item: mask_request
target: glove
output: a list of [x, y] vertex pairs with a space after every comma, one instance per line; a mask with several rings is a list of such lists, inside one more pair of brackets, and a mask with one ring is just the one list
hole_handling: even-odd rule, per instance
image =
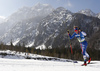
[[69, 35], [69, 30], [67, 30], [67, 34]]

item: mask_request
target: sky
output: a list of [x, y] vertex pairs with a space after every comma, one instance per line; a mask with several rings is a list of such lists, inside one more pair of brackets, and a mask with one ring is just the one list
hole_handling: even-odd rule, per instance
[[90, 9], [95, 13], [100, 13], [100, 7], [99, 9], [100, 5], [100, 0], [0, 0], [0, 17], [4, 18], [9, 16], [18, 10], [18, 9], [23, 7], [24, 6], [31, 7], [38, 3], [45, 4], [49, 4], [56, 9], [58, 7], [63, 7], [71, 11], [71, 12], [75, 12], [74, 13], [79, 11], [80, 10], [86, 9]]

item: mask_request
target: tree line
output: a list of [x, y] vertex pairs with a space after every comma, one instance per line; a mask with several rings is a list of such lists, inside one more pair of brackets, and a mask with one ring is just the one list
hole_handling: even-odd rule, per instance
[[[73, 49], [73, 54], [71, 54], [71, 50], [70, 47], [61, 47], [57, 48], [59, 47], [55, 48], [42, 50], [38, 49], [36, 49], [33, 47], [29, 48], [31, 47], [26, 47], [23, 45], [24, 46], [16, 45], [18, 46], [13, 46], [12, 42], [11, 45], [4, 45], [2, 42], [0, 45], [0, 50], [8, 50], [15, 51], [21, 53], [19, 52], [24, 52], [30, 54], [30, 53], [35, 54], [37, 54], [47, 56], [55, 57], [69, 59], [79, 60], [83, 60], [82, 53], [81, 52], [81, 48], [80, 47], [76, 45], [77, 46], [73, 46], [72, 51]], [[100, 54], [100, 50], [98, 50], [91, 48], [87, 48], [87, 51], [90, 55], [93, 61], [94, 60], [100, 60], [100, 56], [99, 58]]]

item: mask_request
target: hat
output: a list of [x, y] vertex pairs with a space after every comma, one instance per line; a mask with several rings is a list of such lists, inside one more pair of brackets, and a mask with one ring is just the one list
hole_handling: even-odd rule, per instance
[[74, 29], [74, 31], [78, 31], [78, 27], [75, 26]]

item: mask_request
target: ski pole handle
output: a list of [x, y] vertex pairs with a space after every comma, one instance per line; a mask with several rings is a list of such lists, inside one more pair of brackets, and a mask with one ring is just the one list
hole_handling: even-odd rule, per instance
[[69, 33], [69, 30], [67, 30], [67, 33]]
[[69, 30], [67, 30], [67, 34], [69, 35]]

